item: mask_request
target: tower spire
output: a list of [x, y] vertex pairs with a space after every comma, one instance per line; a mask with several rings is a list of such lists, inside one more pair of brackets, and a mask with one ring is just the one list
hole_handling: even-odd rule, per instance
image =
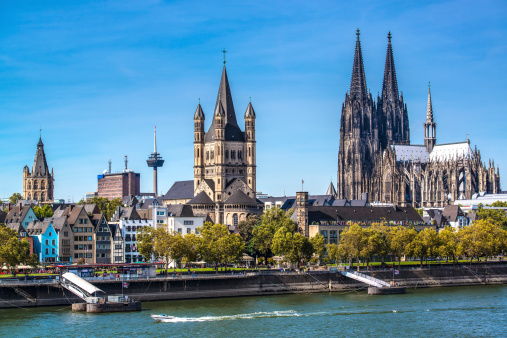
[[356, 96], [361, 99], [367, 99], [367, 90], [365, 74], [360, 41], [360, 33], [359, 28], [356, 31], [356, 37], [357, 35], [356, 43], [354, 59], [352, 75], [350, 91], [351, 97]]
[[427, 108], [427, 112], [426, 121], [429, 122], [433, 122], [433, 113], [432, 109], [431, 90], [431, 86], [429, 81], [428, 83], [428, 95]]
[[391, 41], [392, 37], [390, 31], [388, 34], [388, 43], [385, 64], [384, 76], [382, 88], [382, 97], [392, 102], [398, 101], [398, 90], [394, 59]]

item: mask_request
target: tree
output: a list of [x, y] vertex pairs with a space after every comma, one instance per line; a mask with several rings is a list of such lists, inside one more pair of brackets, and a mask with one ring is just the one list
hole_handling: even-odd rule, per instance
[[485, 219], [483, 220], [478, 220], [471, 225], [461, 229], [458, 235], [462, 244], [464, 253], [470, 258], [471, 263], [474, 257], [476, 257], [478, 261], [481, 256], [486, 256], [486, 258], [500, 253], [506, 249], [507, 239], [507, 231], [503, 230], [493, 219]]
[[439, 245], [438, 240], [438, 236], [435, 230], [431, 228], [426, 228], [418, 233], [411, 243], [407, 247], [407, 252], [409, 255], [419, 257], [421, 261], [421, 268], [424, 260], [431, 256], [436, 256], [438, 253], [438, 249]]
[[321, 263], [322, 257], [325, 251], [325, 238], [319, 233], [309, 239], [313, 247], [313, 249], [319, 260], [319, 264]]
[[159, 227], [153, 230], [154, 246], [154, 255], [163, 259], [165, 263], [165, 269], [167, 270], [171, 261], [174, 259], [172, 255], [174, 254], [173, 250], [174, 240], [174, 234], [169, 231], [166, 227]]
[[[490, 219], [494, 224], [499, 226], [506, 230], [507, 230], [507, 216], [505, 210], [499, 209], [484, 209], [483, 205], [479, 203], [477, 214], [479, 220], [483, 220]], [[492, 207], [507, 207], [507, 202], [497, 201], [491, 204]]]
[[387, 235], [378, 228], [374, 226], [363, 230], [364, 241], [364, 245], [361, 251], [360, 255], [367, 259], [367, 267], [370, 261], [373, 256], [377, 255], [382, 257], [388, 254], [389, 250], [389, 245], [387, 239]]
[[16, 203], [20, 200], [22, 200], [22, 195], [19, 193], [14, 193], [10, 196], [9, 201], [9, 203], [14, 204], [18, 204]]
[[29, 254], [29, 250], [30, 246], [27, 240], [19, 240], [18, 234], [14, 231], [10, 229], [5, 226], [0, 226], [0, 265], [4, 264], [11, 270], [18, 265], [23, 262], [25, 262]]
[[290, 218], [293, 212], [292, 209], [286, 212], [276, 206], [275, 208], [265, 211], [261, 217], [261, 224], [255, 227], [252, 232], [253, 238], [252, 237], [253, 247], [262, 255], [264, 255], [266, 259], [272, 254], [271, 246], [275, 234], [281, 227], [285, 227], [291, 234], [295, 229], [295, 222]]
[[198, 228], [200, 235], [198, 238], [198, 242], [199, 252], [203, 260], [210, 264], [214, 264], [216, 272], [218, 272], [218, 267], [221, 263], [226, 264], [240, 260], [244, 251], [244, 243], [240, 235], [230, 233], [227, 226], [220, 224], [213, 224], [207, 221], [202, 227]]
[[398, 259], [398, 264], [400, 268], [401, 265], [401, 257], [407, 254], [408, 245], [410, 244], [417, 235], [417, 231], [414, 229], [408, 229], [403, 226], [392, 227], [387, 238], [390, 250], [391, 253], [395, 255]]
[[242, 238], [245, 243], [246, 250], [249, 254], [253, 256], [259, 253], [255, 248], [253, 240], [253, 229], [257, 226], [261, 224], [261, 220], [259, 216], [255, 215], [249, 215], [246, 220], [239, 222], [237, 227], [239, 234]]
[[220, 241], [220, 245], [223, 251], [222, 254], [222, 261], [226, 266], [226, 270], [228, 264], [231, 263], [241, 262], [245, 247], [244, 241], [239, 234], [230, 234], [230, 232], [227, 236], [223, 237]]
[[151, 260], [151, 258], [154, 253], [154, 229], [150, 227], [139, 227], [136, 232], [136, 246], [140, 254], [147, 260]]
[[352, 258], [357, 258], [357, 269], [359, 272], [359, 260], [362, 256], [361, 255], [364, 248], [366, 244], [366, 239], [365, 234], [362, 228], [357, 224], [353, 224], [353, 225], [345, 229], [342, 233], [339, 246], [346, 256]]
[[105, 216], [107, 220], [110, 220], [116, 211], [118, 207], [122, 205], [122, 199], [120, 198], [116, 198], [109, 201], [109, 203], [107, 205], [106, 211], [101, 211]]
[[176, 231], [173, 235], [171, 249], [170, 247], [169, 254], [170, 256], [175, 263], [175, 267], [179, 261], [180, 263], [185, 255], [185, 251], [187, 250], [186, 246], [186, 242], [182, 234], [177, 232]]
[[38, 255], [34, 253], [35, 254], [28, 255], [27, 260], [26, 258], [25, 263], [27, 266], [31, 266], [33, 269], [37, 269], [38, 268], [40, 263], [39, 260]]
[[195, 234], [191, 233], [190, 234], [186, 234], [184, 237], [185, 243], [185, 251], [182, 258], [182, 262], [184, 263], [188, 263], [197, 261], [199, 259], [199, 255], [198, 238]]
[[457, 231], [451, 227], [447, 226], [442, 230], [438, 233], [439, 241], [439, 245], [438, 252], [442, 257], [446, 257], [447, 261], [451, 258], [453, 262], [456, 262], [456, 258], [462, 254], [463, 250], [462, 246], [459, 240]]
[[44, 218], [48, 218], [53, 216], [53, 211], [50, 205], [46, 204], [47, 205], [39, 206], [34, 206], [33, 209], [36, 215], [39, 220], [43, 220]]
[[292, 263], [297, 263], [298, 268], [302, 260], [309, 261], [314, 252], [313, 247], [309, 239], [299, 233], [293, 233], [285, 227], [281, 227], [276, 233], [273, 239], [272, 251], [277, 255], [284, 256], [286, 260], [290, 261]]

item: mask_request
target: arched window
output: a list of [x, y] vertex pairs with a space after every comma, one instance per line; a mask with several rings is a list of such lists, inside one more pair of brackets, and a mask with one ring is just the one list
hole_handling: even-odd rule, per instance
[[28, 181], [28, 189], [31, 189], [32, 184], [31, 181]]
[[235, 214], [233, 216], [233, 225], [236, 227], [238, 224], [238, 216], [239, 215]]
[[34, 180], [33, 184], [33, 188], [36, 189], [38, 189], [38, 181], [36, 180]]
[[44, 180], [42, 181], [41, 182], [41, 189], [45, 189], [46, 185]]
[[45, 198], [45, 194], [43, 191], [41, 194], [41, 201], [45, 201], [47, 199]]

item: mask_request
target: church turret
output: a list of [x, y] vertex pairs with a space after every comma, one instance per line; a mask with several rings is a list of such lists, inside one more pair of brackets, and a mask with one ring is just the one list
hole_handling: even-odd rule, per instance
[[429, 154], [432, 151], [436, 143], [436, 124], [433, 120], [432, 102], [431, 97], [430, 85], [428, 85], [428, 93], [427, 112], [426, 121], [424, 124], [424, 142]]
[[245, 136], [246, 142], [245, 147], [245, 160], [247, 173], [246, 182], [249, 187], [255, 192], [256, 190], [256, 151], [255, 128], [255, 123], [256, 115], [250, 100], [248, 105], [244, 116], [245, 120]]
[[199, 101], [199, 103], [196, 110], [194, 116], [194, 192], [200, 183], [204, 178], [204, 134], [205, 136], [204, 129], [205, 116]]

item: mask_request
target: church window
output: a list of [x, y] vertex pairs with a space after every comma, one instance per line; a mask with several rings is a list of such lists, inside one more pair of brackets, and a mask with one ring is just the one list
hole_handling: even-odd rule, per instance
[[38, 189], [38, 182], [39, 181], [35, 180], [33, 185], [34, 187], [34, 189]]
[[236, 158], [236, 154], [235, 150], [231, 150], [231, 154], [229, 155], [231, 155], [231, 159], [234, 160]]
[[251, 156], [251, 147], [249, 147], [248, 150], [248, 156]]
[[242, 159], [242, 151], [240, 150], [238, 150], [238, 159]]
[[222, 147], [218, 147], [217, 150], [217, 155], [220, 155], [220, 148]]
[[45, 189], [45, 181], [41, 181], [41, 189]]
[[31, 181], [28, 181], [28, 189], [31, 189]]
[[197, 148], [197, 156], [198, 158], [200, 154], [199, 153], [199, 148]]
[[41, 201], [45, 201], [45, 194], [43, 191], [41, 194]]
[[214, 152], [212, 149], [211, 154], [211, 158], [213, 161], [214, 157]]
[[206, 160], [209, 160], [209, 151], [206, 151]]
[[233, 216], [233, 225], [236, 227], [238, 224], [238, 216], [239, 215], [235, 214]]
[[229, 157], [229, 151], [227, 150], [225, 150], [225, 159], [228, 159]]

